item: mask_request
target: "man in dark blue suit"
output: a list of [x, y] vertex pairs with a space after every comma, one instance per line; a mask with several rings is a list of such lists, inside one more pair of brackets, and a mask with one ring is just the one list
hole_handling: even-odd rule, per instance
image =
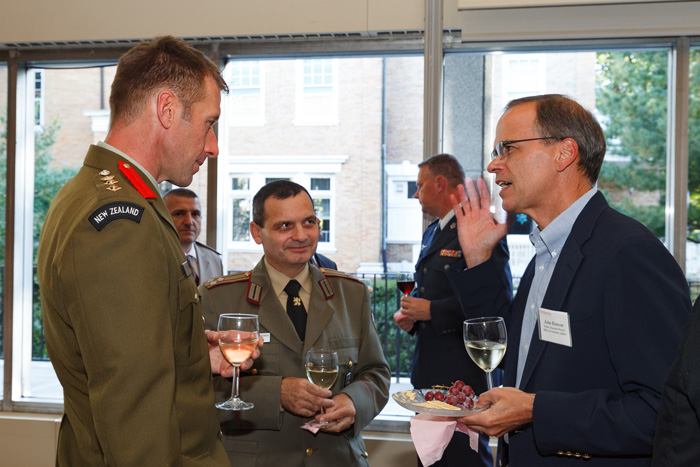
[[[496, 146], [488, 170], [495, 175], [505, 211], [528, 214], [538, 226], [529, 234], [537, 253], [525, 272], [512, 305], [501, 308], [509, 330], [503, 386], [480, 395], [478, 406], [492, 405], [488, 410], [459, 420], [474, 428], [494, 436], [507, 435], [499, 447], [499, 458], [509, 454], [510, 467], [527, 466], [650, 466], [656, 417], [664, 381], [679, 345], [690, 307], [689, 290], [680, 267], [661, 242], [640, 223], [610, 208], [595, 186], [605, 153], [605, 137], [594, 117], [579, 104], [559, 94], [522, 98], [509, 103], [496, 128]], [[483, 179], [478, 181], [478, 191], [468, 179], [455, 202], [460, 241], [468, 269], [451, 277], [466, 315], [474, 313], [469, 298], [497, 293], [493, 279], [499, 276], [490, 250], [505, 234], [506, 226], [495, 222], [490, 212], [490, 198]]]
[[[395, 315], [396, 322], [404, 330], [417, 336], [412, 368], [411, 383], [416, 388], [429, 388], [434, 385], [448, 385], [460, 379], [470, 385], [478, 393], [486, 390], [485, 373], [471, 361], [464, 347], [462, 325], [465, 318], [462, 312], [457, 298], [447, 278], [447, 273], [452, 270], [461, 271], [466, 267], [460, 247], [450, 195], [457, 195], [457, 187], [464, 179], [464, 171], [456, 158], [447, 154], [438, 154], [420, 163], [415, 198], [419, 199], [423, 212], [438, 219], [427, 227], [423, 236], [420, 255], [417, 262], [415, 277], [417, 285], [411, 296], [402, 298], [401, 308]], [[469, 437], [455, 433], [442, 458], [435, 466], [493, 466], [493, 460], [486, 435], [481, 436], [478, 454], [469, 447]], [[493, 253], [494, 259], [498, 262], [504, 302], [509, 302], [511, 295], [511, 283], [507, 246], [504, 240], [496, 245]], [[482, 309], [484, 315], [494, 314], [493, 306], [485, 305]]]

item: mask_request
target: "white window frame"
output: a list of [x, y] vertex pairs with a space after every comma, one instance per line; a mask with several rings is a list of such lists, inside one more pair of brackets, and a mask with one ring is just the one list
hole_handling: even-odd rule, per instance
[[[267, 178], [284, 178], [296, 182], [308, 189], [313, 198], [330, 199], [330, 229], [328, 242], [318, 242], [318, 252], [331, 254], [337, 251], [335, 243], [336, 225], [336, 174], [340, 173], [343, 164], [349, 159], [348, 155], [244, 155], [244, 156], [228, 156], [227, 187], [232, 187], [231, 180], [235, 177], [248, 177], [250, 181], [248, 190], [251, 202], [251, 221], [252, 219], [252, 198], [265, 183]], [[227, 251], [244, 252], [262, 252], [261, 245], [256, 244], [252, 237], [247, 241], [233, 241], [231, 229], [232, 223], [232, 209], [224, 209], [224, 244]], [[330, 178], [330, 190], [309, 190], [310, 182], [311, 178]], [[232, 206], [233, 199], [239, 199], [242, 192], [229, 189], [224, 195], [226, 206]]]
[[[506, 53], [502, 55], [502, 106], [504, 106], [513, 99], [526, 96], [542, 94], [546, 92], [546, 54], [540, 53], [514, 54], [512, 53]], [[517, 68], [512, 65], [516, 60], [534, 63], [535, 72], [531, 79], [524, 79]], [[519, 75], [514, 78], [514, 74]]]
[[[228, 84], [229, 88], [229, 95], [226, 100], [230, 100], [238, 92], [253, 93], [257, 92], [259, 99], [259, 107], [256, 115], [243, 115], [238, 113], [234, 105], [230, 104], [228, 110], [230, 119], [228, 123], [232, 126], [240, 127], [253, 126], [263, 126], [266, 124], [265, 115], [265, 62], [261, 60], [231, 60], [226, 65], [224, 69], [224, 78]], [[252, 77], [252, 70], [257, 67], [259, 81], [257, 85], [249, 84], [242, 84], [234, 85], [233, 82], [235, 68], [249, 71], [248, 77]]]
[[[296, 59], [296, 66], [295, 116], [293, 124], [297, 125], [338, 125], [339, 121], [338, 100], [339, 100], [338, 81], [338, 60], [326, 58], [314, 58], [312, 59]], [[331, 68], [331, 84], [322, 86], [312, 84], [304, 85], [305, 71], [305, 64], [311, 62], [312, 69], [314, 63], [319, 61], [324, 65], [330, 62]], [[328, 116], [320, 116], [309, 113], [306, 106], [306, 99], [309, 93], [325, 87], [330, 87], [328, 94], [330, 98], [330, 104], [328, 112]]]

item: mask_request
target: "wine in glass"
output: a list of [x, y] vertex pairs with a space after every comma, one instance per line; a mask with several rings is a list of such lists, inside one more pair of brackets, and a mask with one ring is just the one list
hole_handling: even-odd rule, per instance
[[410, 294], [413, 289], [415, 285], [414, 274], [410, 272], [398, 272], [396, 279], [398, 289], [406, 296]]
[[244, 314], [223, 314], [219, 316], [218, 328], [220, 349], [226, 360], [234, 366], [234, 372], [232, 386], [232, 394], [229, 400], [215, 404], [218, 409], [237, 411], [250, 409], [254, 407], [253, 403], [243, 401], [239, 397], [239, 379], [240, 365], [248, 359], [256, 348], [258, 340], [258, 315]]
[[507, 336], [505, 324], [503, 318], [499, 317], [481, 317], [472, 319], [465, 320], [463, 324], [463, 333], [465, 345], [467, 352], [476, 365], [486, 372], [488, 389], [491, 390], [493, 386], [491, 373], [500, 363], [506, 351], [507, 341]]
[[[306, 354], [305, 365], [307, 378], [311, 383], [324, 389], [331, 389], [336, 381], [339, 369], [337, 352], [329, 349], [310, 349]], [[313, 422], [312, 425], [319, 427], [330, 427], [335, 423], [327, 422]], [[323, 406], [321, 413], [325, 414], [325, 409]]]

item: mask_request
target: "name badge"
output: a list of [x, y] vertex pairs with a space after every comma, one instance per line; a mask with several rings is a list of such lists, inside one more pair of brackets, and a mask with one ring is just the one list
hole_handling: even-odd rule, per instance
[[544, 308], [539, 308], [539, 318], [538, 322], [539, 328], [539, 336], [541, 340], [565, 346], [572, 347], [572, 339], [570, 325], [569, 314], [565, 312], [549, 310]]
[[270, 333], [262, 333], [258, 334], [263, 338], [263, 343], [269, 343], [270, 341]]

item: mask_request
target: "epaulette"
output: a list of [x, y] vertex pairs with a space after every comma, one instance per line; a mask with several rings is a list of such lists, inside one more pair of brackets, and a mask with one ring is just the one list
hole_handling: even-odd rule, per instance
[[342, 278], [346, 279], [350, 279], [360, 283], [365, 284], [363, 282], [355, 277], [333, 269], [321, 268], [320, 267], [320, 271], [324, 274], [324, 278], [318, 282], [327, 301], [334, 297], [334, 291], [329, 281], [328, 282], [328, 277]]
[[198, 242], [200, 241], [195, 241], [196, 245], [203, 248], [211, 251], [221, 256], [222, 254], [213, 248], [205, 244]]
[[203, 284], [208, 290], [220, 285], [236, 283], [246, 281], [248, 280], [251, 274], [251, 271], [246, 271], [244, 272], [239, 272], [213, 278], [206, 281]]
[[119, 163], [119, 170], [142, 196], [146, 199], [157, 199], [157, 197], [149, 187], [146, 182], [142, 179], [136, 171], [131, 165], [120, 160]]
[[320, 268], [321, 272], [328, 277], [335, 277], [349, 279], [353, 280], [360, 283], [365, 283], [356, 277], [343, 272], [338, 271], [333, 269], [325, 268]]

